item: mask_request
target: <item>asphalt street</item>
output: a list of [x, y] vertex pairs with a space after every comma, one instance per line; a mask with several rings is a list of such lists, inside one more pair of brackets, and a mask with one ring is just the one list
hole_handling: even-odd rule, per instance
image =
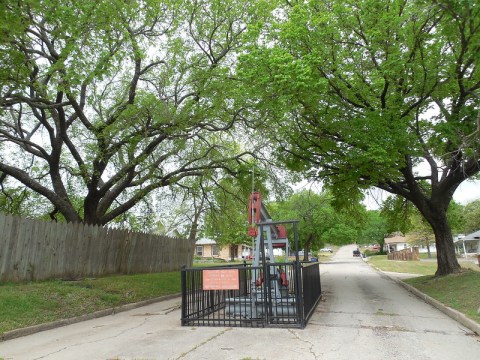
[[480, 338], [469, 330], [418, 298], [393, 281], [382, 275], [358, 258], [352, 258], [353, 245], [340, 248], [332, 262], [320, 265], [322, 283], [323, 299], [305, 329], [186, 327], [180, 326], [180, 298], [172, 299], [121, 313], [54, 329], [0, 343], [0, 358], [17, 360], [30, 359], [150, 359], [221, 360], [286, 359], [359, 360], [394, 359], [449, 360], [453, 359], [474, 360], [480, 359]]

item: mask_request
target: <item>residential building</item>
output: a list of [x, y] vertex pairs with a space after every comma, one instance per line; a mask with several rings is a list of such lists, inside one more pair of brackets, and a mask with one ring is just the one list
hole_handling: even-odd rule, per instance
[[408, 248], [409, 246], [405, 237], [401, 235], [398, 234], [393, 236], [384, 238], [384, 251], [388, 252], [388, 253], [396, 251], [399, 251]]
[[457, 253], [462, 254], [469, 255], [480, 254], [480, 230], [477, 231], [464, 236], [460, 234], [454, 241], [456, 247]]
[[232, 244], [221, 246], [217, 245], [216, 241], [207, 238], [203, 238], [196, 241], [195, 246], [195, 256], [203, 258], [215, 258], [222, 259], [226, 261], [230, 261], [246, 259], [253, 255], [252, 246], [245, 244]]
[[212, 257], [218, 257], [219, 255], [219, 250], [217, 245], [215, 241], [210, 239], [204, 238], [197, 240], [195, 244], [195, 255], [201, 257], [211, 258]]
[[420, 253], [426, 253], [430, 250], [431, 253], [436, 253], [436, 248], [434, 241], [430, 242], [428, 246], [424, 243], [420, 243], [417, 245], [413, 245], [408, 241], [407, 237], [400, 234], [396, 234], [393, 236], [384, 238], [384, 252], [392, 252], [414, 247], [418, 247]]

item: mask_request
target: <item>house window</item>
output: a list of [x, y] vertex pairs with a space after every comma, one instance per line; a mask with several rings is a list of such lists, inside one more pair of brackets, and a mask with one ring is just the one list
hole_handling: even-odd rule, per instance
[[203, 255], [203, 246], [197, 246], [196, 249], [196, 255], [201, 256]]
[[218, 246], [217, 245], [213, 245], [212, 248], [212, 256], [218, 256], [219, 254]]

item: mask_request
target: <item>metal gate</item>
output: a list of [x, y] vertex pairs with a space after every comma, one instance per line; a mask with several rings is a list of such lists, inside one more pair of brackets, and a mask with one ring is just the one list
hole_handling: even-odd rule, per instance
[[[255, 267], [245, 263], [241, 265], [182, 269], [182, 303], [181, 322], [183, 326], [272, 327], [289, 327], [304, 328], [319, 301], [321, 296], [320, 273], [318, 263], [298, 262], [266, 264]], [[220, 278], [224, 280], [220, 283], [215, 281]], [[232, 287], [228, 289], [215, 288], [219, 287]], [[227, 277], [232, 279], [230, 286]]]

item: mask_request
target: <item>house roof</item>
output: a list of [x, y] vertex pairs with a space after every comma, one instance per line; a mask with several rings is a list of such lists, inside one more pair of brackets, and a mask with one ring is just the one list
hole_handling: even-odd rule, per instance
[[216, 243], [216, 241], [209, 239], [205, 238], [201, 238], [194, 243], [197, 245], [215, 245]]
[[461, 240], [467, 241], [476, 240], [480, 240], [480, 230], [477, 231], [470, 234], [468, 234]]
[[394, 235], [396, 236], [384, 238], [385, 243], [388, 244], [404, 243], [408, 242], [406, 241], [406, 237], [399, 235]]

